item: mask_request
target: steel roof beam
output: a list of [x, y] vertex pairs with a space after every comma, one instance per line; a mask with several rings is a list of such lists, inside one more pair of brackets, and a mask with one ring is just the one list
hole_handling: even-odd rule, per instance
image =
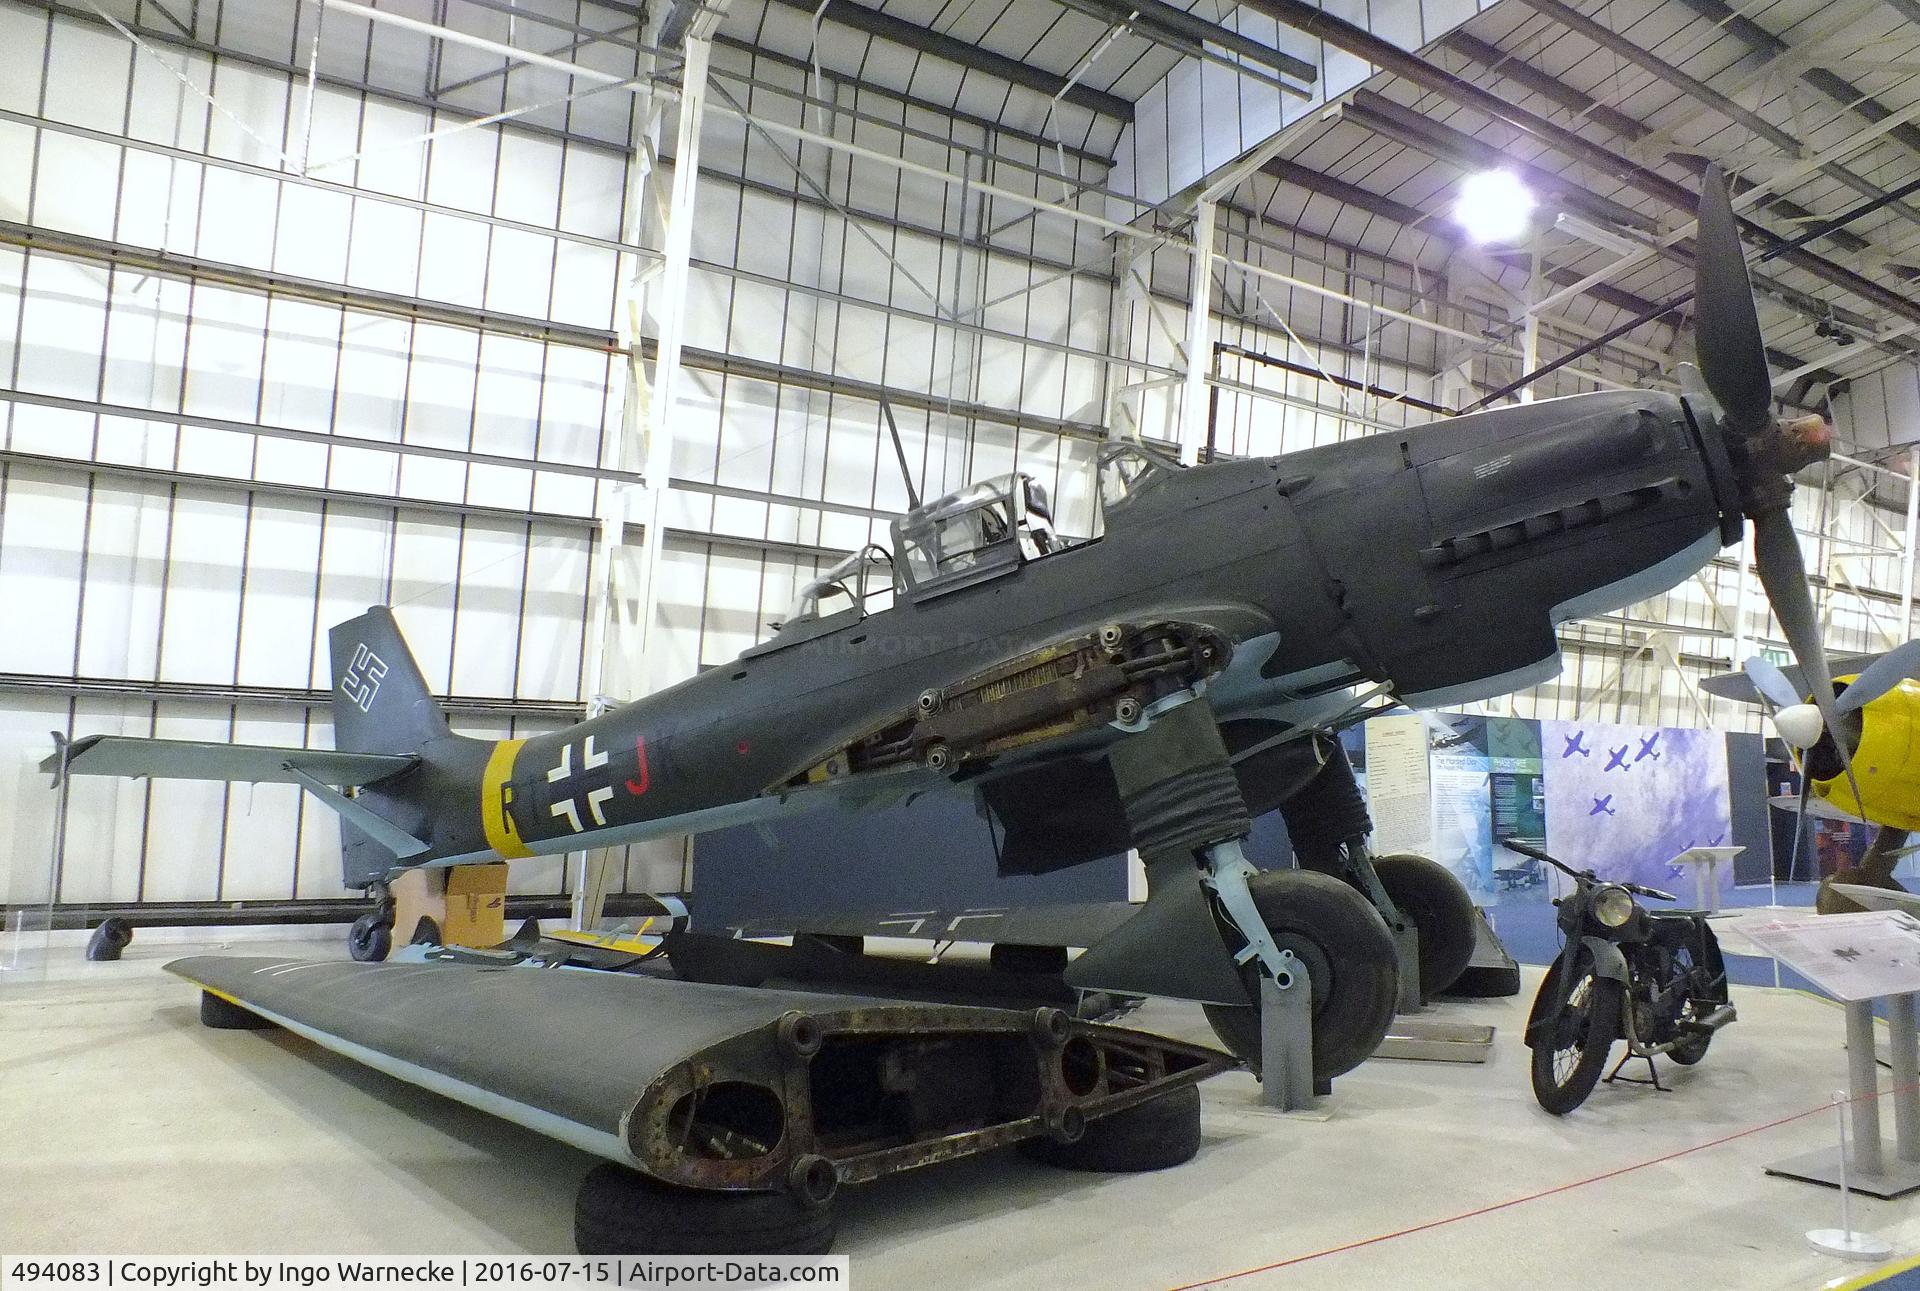
[[[1697, 194], [1612, 150], [1479, 87], [1344, 20], [1297, 0], [1244, 0], [1251, 7], [1306, 34], [1312, 35], [1443, 97], [1518, 129], [1567, 157], [1610, 174], [1675, 209], [1691, 214], [1697, 205]], [[1920, 322], [1920, 303], [1802, 248], [1782, 251], [1782, 258], [1861, 299], [1911, 321]], [[1782, 247], [1786, 239], [1749, 221], [1748, 230], [1770, 248]], [[1639, 215], [1632, 223], [1644, 226], [1648, 219]], [[1511, 161], [1501, 154], [1500, 165]]]
[[[1343, 109], [1343, 117], [1429, 155], [1467, 169], [1514, 168], [1511, 161], [1502, 151], [1470, 135], [1431, 121], [1371, 91], [1361, 90]], [[1755, 274], [1755, 284], [1812, 320], [1819, 320], [1831, 313], [1851, 327], [1878, 330], [1876, 322], [1856, 313], [1833, 309], [1828, 303], [1773, 280]], [[1540, 183], [1543, 192], [1555, 193], [1604, 221], [1609, 203], [1568, 180], [1523, 166], [1518, 172], [1530, 183]], [[1694, 264], [1689, 244], [1670, 246], [1658, 245], [1648, 248], [1690, 270]], [[1652, 222], [1636, 213], [1636, 224], [1644, 230]]]
[[[1445, 40], [1455, 51], [1629, 141], [1637, 144], [1656, 133], [1651, 127], [1592, 98], [1516, 55], [1480, 40], [1463, 31], [1456, 31]], [[1816, 220], [1821, 217], [1784, 197], [1765, 193], [1758, 201], [1784, 219], [1800, 224]], [[1874, 244], [1844, 229], [1834, 229], [1823, 236], [1851, 253], [1877, 249]], [[1667, 159], [1692, 171], [1696, 176], [1703, 175], [1710, 161], [1696, 154], [1676, 149], [1666, 152]], [[1737, 176], [1729, 176], [1733, 196], [1737, 197], [1754, 185]]]
[[[1312, 191], [1408, 228], [1416, 227], [1447, 242], [1458, 243], [1461, 239], [1454, 229], [1441, 220], [1435, 220], [1414, 207], [1282, 158], [1275, 158], [1262, 168], [1263, 172], [1276, 180]], [[1606, 284], [1590, 284], [1583, 293], [1598, 301], [1634, 315], [1651, 309], [1651, 303], [1631, 293]], [[1545, 266], [1542, 276], [1559, 286], [1567, 286], [1579, 280], [1577, 272], [1563, 266]], [[1779, 353], [1775, 361], [1790, 360], [1790, 366], [1802, 363], [1799, 358]], [[1496, 254], [1492, 258], [1499, 260], [1505, 257]]]
[[1195, 44], [1209, 44], [1312, 85], [1317, 81], [1318, 67], [1224, 26], [1205, 20], [1161, 0], [1060, 0], [1067, 7], [1099, 16], [1110, 22], [1127, 22], [1137, 31], [1151, 39], [1162, 33], [1177, 41], [1176, 48], [1185, 48]]
[[[1792, 52], [1794, 47], [1784, 39], [1737, 12], [1721, 0], [1680, 0], [1694, 13], [1740, 40], [1756, 52], [1776, 57]], [[1873, 124], [1878, 124], [1894, 114], [1887, 105], [1843, 78], [1824, 68], [1810, 68], [1800, 73], [1800, 80], [1833, 101]], [[1920, 154], [1920, 127], [1903, 123], [1888, 133], [1915, 154]], [[1889, 4], [1913, 22], [1920, 23], [1920, 5], [1910, 0], [1888, 0]]]
[[[823, 15], [824, 20], [1036, 92], [1050, 98], [1058, 96], [1080, 108], [1124, 122], [1132, 122], [1135, 107], [1131, 101], [1083, 84], [1071, 83], [1066, 77], [986, 49], [977, 44], [940, 33], [849, 0], [826, 0]], [[769, 5], [775, 4], [813, 16], [817, 6], [809, 0], [766, 0]]]
[[[1627, 37], [1558, 0], [1523, 0], [1529, 7], [1682, 91], [1685, 95], [1754, 133], [1793, 158], [1803, 157], [1806, 151], [1802, 143], [1791, 134], [1645, 49]], [[1821, 172], [1868, 198], [1884, 199], [1887, 192], [1840, 163], [1830, 162], [1820, 166]], [[1905, 217], [1920, 223], [1920, 211], [1905, 202], [1892, 204]]]

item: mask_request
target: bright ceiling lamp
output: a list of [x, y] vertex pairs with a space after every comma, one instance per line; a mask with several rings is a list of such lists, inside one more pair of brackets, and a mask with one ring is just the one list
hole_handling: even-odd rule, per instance
[[1453, 217], [1473, 242], [1481, 244], [1514, 242], [1527, 233], [1536, 203], [1534, 196], [1516, 175], [1506, 171], [1494, 170], [1471, 175], [1461, 183], [1453, 208]]

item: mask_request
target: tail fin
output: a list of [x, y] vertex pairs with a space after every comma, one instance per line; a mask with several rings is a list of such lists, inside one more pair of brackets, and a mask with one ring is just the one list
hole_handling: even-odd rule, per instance
[[[437, 743], [441, 758], [448, 754], [449, 727], [388, 607], [374, 606], [362, 615], [332, 628], [330, 635], [335, 748], [349, 752], [404, 754], [426, 759]], [[365, 787], [353, 802], [384, 823], [420, 841], [434, 838], [433, 815], [421, 790], [420, 771], [392, 783]], [[341, 823], [343, 883], [350, 888], [365, 888], [390, 876], [398, 858], [413, 855], [378, 837], [382, 830], [345, 815]]]
[[335, 746], [342, 751], [420, 754], [428, 743], [450, 734], [446, 718], [431, 694], [418, 665], [400, 633], [390, 609], [376, 605], [359, 617], [335, 626], [330, 632]]

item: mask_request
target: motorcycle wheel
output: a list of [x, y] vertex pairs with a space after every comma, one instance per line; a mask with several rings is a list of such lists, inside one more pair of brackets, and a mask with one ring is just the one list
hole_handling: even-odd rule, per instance
[[1572, 1015], [1556, 1023], [1551, 1039], [1531, 1049], [1531, 1081], [1536, 1100], [1545, 1111], [1560, 1117], [1584, 1103], [1598, 1081], [1620, 1027], [1623, 992], [1618, 982], [1600, 976], [1590, 955], [1578, 959], [1575, 979], [1561, 996], [1559, 963], [1551, 967], [1540, 989], [1546, 999], [1562, 999], [1561, 1011]]

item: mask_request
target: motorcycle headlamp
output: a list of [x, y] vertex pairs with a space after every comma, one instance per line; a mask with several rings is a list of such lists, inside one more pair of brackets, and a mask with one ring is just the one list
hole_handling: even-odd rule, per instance
[[1619, 928], [1627, 923], [1636, 907], [1632, 896], [1624, 887], [1609, 884], [1598, 891], [1593, 899], [1592, 912], [1598, 922], [1609, 928]]

